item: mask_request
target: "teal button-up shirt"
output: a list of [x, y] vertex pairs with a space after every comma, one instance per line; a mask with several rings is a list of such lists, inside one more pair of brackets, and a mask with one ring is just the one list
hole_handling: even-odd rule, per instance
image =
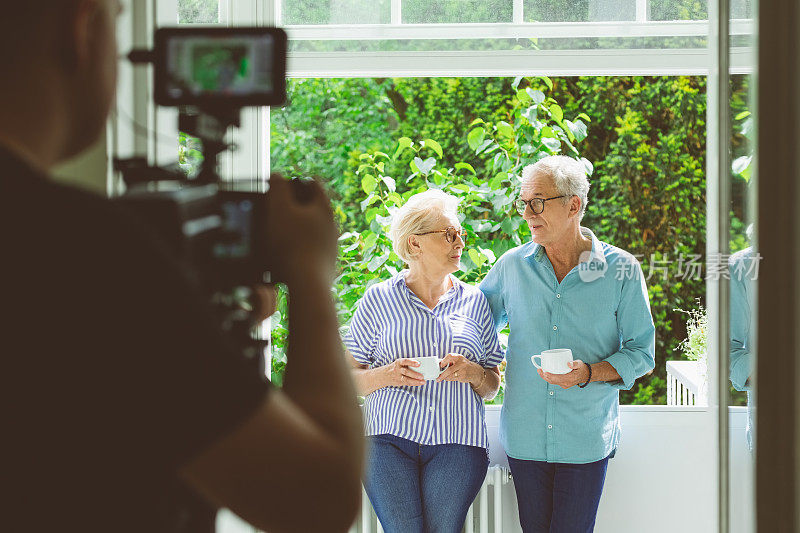
[[[508, 322], [510, 329], [508, 343], [504, 401], [501, 413], [500, 440], [507, 454], [516, 459], [578, 464], [598, 461], [612, 454], [619, 443], [619, 389], [630, 389], [638, 378], [654, 368], [655, 331], [643, 274], [639, 263], [630, 253], [600, 241], [589, 229], [581, 228], [582, 233], [592, 239], [592, 251], [581, 256], [581, 262], [559, 283], [543, 247], [534, 243], [528, 243], [506, 252], [494, 265], [480, 286], [489, 301], [496, 327], [500, 330]], [[574, 358], [591, 364], [607, 360], [619, 373], [621, 380], [613, 383], [593, 382], [583, 389], [576, 386], [566, 389], [549, 384], [539, 377], [529, 357], [554, 348], [570, 348]]]

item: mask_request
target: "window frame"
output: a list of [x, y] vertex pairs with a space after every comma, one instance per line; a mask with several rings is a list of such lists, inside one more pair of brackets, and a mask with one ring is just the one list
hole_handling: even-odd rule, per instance
[[[434, 28], [449, 38], [465, 37], [470, 30], [485, 36], [496, 30], [502, 37], [561, 36], [653, 36], [670, 31], [685, 35], [696, 35], [700, 27], [707, 26], [708, 49], [642, 50], [389, 52], [289, 53], [288, 77], [452, 76], [581, 75], [708, 75], [707, 153], [716, 155], [707, 158], [707, 255], [728, 253], [728, 203], [731, 191], [727, 172], [720, 171], [730, 166], [727, 142], [723, 147], [718, 139], [728, 139], [730, 122], [726, 83], [719, 83], [720, 74], [753, 74], [756, 63], [753, 48], [729, 48], [729, 30], [740, 36], [754, 30], [754, 21], [728, 21], [729, 7], [727, 0], [709, 0], [709, 21], [692, 21], [685, 23], [659, 23], [645, 20], [647, 0], [636, 0], [637, 18], [630, 23], [523, 23], [523, 0], [513, 0], [513, 22], [509, 24], [450, 25], [401, 25], [402, 1], [391, 0], [391, 25], [288, 26], [289, 39], [343, 38], [360, 28], [373, 40], [389, 34], [394, 38], [418, 38]], [[177, 146], [177, 110], [158, 108], [152, 103], [152, 78], [147, 67], [131, 67], [124, 58], [120, 63], [120, 80], [116, 115], [109, 125], [110, 150], [118, 157], [144, 153], [152, 165], [174, 163]], [[719, 488], [716, 511], [719, 532], [729, 532], [727, 361], [728, 357], [728, 283], [726, 279], [708, 280], [706, 288], [710, 324], [714, 324], [709, 340], [709, 368], [718, 368], [710, 377], [709, 407], [692, 408], [706, 414], [718, 460], [716, 471]], [[255, 178], [265, 185], [269, 174], [270, 108], [246, 109], [242, 117], [242, 127], [235, 137], [242, 149], [222, 159], [221, 172], [226, 179]], [[119, 42], [123, 53], [131, 48], [151, 46], [154, 29], [176, 24], [177, 0], [122, 0], [126, 10], [120, 21]], [[244, 24], [262, 26], [281, 25], [281, 0], [253, 0], [249, 2], [220, 0], [220, 24], [231, 26]], [[148, 134], [133, 134], [128, 118], [135, 120]], [[109, 182], [109, 194], [121, 191], [117, 177]], [[171, 136], [176, 140], [174, 148], [162, 140]]]

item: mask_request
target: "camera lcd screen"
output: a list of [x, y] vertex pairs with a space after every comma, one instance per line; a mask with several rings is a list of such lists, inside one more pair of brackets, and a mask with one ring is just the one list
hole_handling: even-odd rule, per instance
[[284, 31], [274, 28], [169, 28], [158, 30], [156, 37], [156, 50], [158, 57], [156, 64], [156, 102], [162, 105], [216, 105], [229, 107], [282, 104], [285, 100], [285, 69], [286, 37]]

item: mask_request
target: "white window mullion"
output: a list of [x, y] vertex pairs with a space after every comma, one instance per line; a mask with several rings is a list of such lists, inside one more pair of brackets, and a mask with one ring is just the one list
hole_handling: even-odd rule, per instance
[[[588, 76], [667, 75], [707, 75], [709, 71], [709, 51], [705, 48], [682, 50], [582, 50], [579, 56], [573, 51], [483, 51], [441, 52], [434, 55], [429, 52], [290, 53], [288, 63], [288, 77], [445, 77], [474, 76]], [[732, 49], [731, 73], [751, 73], [753, 69], [752, 49]]]
[[391, 25], [398, 25], [402, 24], [402, 0], [391, 0], [390, 9], [390, 21]]
[[[158, 165], [163, 166], [173, 164], [177, 161], [179, 143], [178, 138], [178, 108], [156, 106], [152, 99], [153, 92], [151, 84], [151, 91], [149, 96], [152, 107], [153, 125], [151, 131], [152, 162]], [[153, 29], [164, 27], [175, 27], [178, 23], [178, 9], [177, 0], [155, 0], [153, 15]], [[152, 46], [152, 30], [150, 43]], [[152, 84], [152, 74], [149, 81]]]
[[524, 13], [523, 15], [524, 7], [524, 0], [513, 0], [513, 5], [512, 20], [514, 24], [522, 24], [524, 21]]
[[636, 12], [635, 18], [637, 22], [645, 22], [649, 19], [648, 12], [648, 0], [636, 0]]

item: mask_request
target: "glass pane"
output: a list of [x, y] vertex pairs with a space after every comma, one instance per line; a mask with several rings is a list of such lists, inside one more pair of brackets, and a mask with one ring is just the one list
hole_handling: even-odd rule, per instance
[[680, 20], [707, 20], [708, 16], [707, 0], [650, 0], [649, 5], [649, 19], [657, 21]]
[[402, 0], [402, 23], [508, 23], [512, 22], [513, 5], [511, 0], [440, 0], [433, 2], [429, 0]]
[[282, 24], [287, 25], [317, 25], [340, 24], [389, 24], [390, 18], [391, 0], [282, 0]]
[[567, 22], [612, 21], [631, 21], [636, 19], [636, 0], [524, 0], [524, 21], [529, 22]]
[[178, 22], [181, 24], [214, 24], [219, 23], [219, 0], [178, 0]]
[[[731, 166], [730, 173], [731, 200], [730, 221], [730, 258], [729, 262], [730, 286], [730, 380], [731, 389], [729, 438], [730, 508], [730, 531], [734, 533], [755, 533], [755, 486], [754, 443], [755, 383], [753, 373], [755, 367], [757, 314], [756, 301], [759, 268], [761, 260], [758, 250], [755, 206], [757, 190], [755, 129], [756, 119], [753, 93], [756, 78], [753, 73], [743, 74], [732, 73], [729, 78], [730, 88], [730, 118], [731, 126], [730, 149]], [[731, 36], [730, 49], [746, 49], [755, 64], [756, 42], [753, 35]], [[733, 2], [731, 6], [731, 19], [754, 17], [751, 2]]]
[[[706, 20], [708, 17], [708, 5], [707, 0], [649, 0], [649, 19], [661, 21], [672, 20]], [[752, 18], [754, 11], [754, 4], [753, 0], [730, 0], [730, 10], [732, 19], [743, 19]]]

